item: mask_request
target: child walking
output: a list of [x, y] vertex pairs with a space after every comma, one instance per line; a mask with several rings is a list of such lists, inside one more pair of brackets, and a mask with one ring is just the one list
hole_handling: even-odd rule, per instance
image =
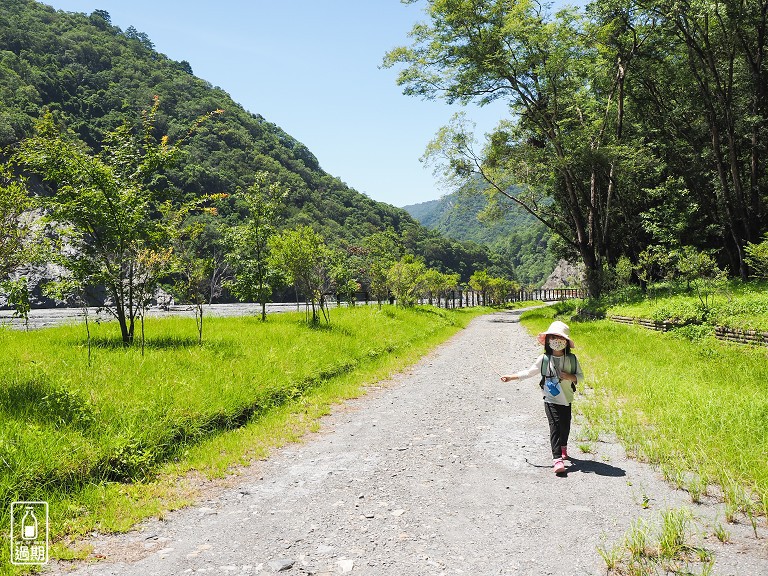
[[577, 385], [582, 383], [584, 377], [577, 358], [570, 351], [576, 346], [569, 336], [569, 327], [561, 321], [553, 321], [547, 330], [538, 335], [538, 341], [544, 345], [544, 354], [540, 355], [528, 369], [500, 377], [503, 382], [528, 378], [535, 375], [540, 375], [545, 409], [549, 424], [551, 445], [553, 457], [553, 469], [556, 474], [561, 474], [566, 472], [564, 460], [568, 459], [567, 446], [571, 422], [571, 405]]

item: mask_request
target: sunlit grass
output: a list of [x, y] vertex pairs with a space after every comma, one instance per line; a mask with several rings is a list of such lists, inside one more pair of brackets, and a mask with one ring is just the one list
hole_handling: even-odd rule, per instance
[[598, 552], [605, 563], [608, 574], [647, 576], [662, 574], [681, 574], [703, 576], [711, 574], [714, 564], [714, 560], [710, 552], [695, 542], [695, 536], [692, 525], [693, 519], [689, 510], [685, 508], [662, 510], [658, 520], [650, 523], [643, 519], [635, 520], [624, 536], [623, 541], [610, 547], [603, 545], [598, 547]]
[[712, 294], [707, 301], [706, 319], [702, 301], [694, 290], [684, 290], [682, 285], [673, 289], [667, 285], [662, 289], [651, 289], [645, 297], [636, 290], [633, 297], [607, 305], [605, 312], [610, 315], [626, 316], [656, 320], [694, 321], [699, 322], [705, 320], [708, 324], [735, 328], [768, 331], [768, 282], [751, 281], [747, 283], [739, 281], [731, 281], [722, 289]]

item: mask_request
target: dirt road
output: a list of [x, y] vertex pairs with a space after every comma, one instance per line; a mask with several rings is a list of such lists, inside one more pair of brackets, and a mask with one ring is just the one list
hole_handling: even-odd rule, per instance
[[[75, 570], [81, 575], [281, 574], [450, 575], [595, 575], [607, 572], [597, 546], [619, 543], [634, 520], [642, 517], [655, 524], [662, 510], [687, 506], [697, 518], [695, 542], [711, 551], [717, 559], [713, 575], [768, 575], [768, 554], [764, 527], [758, 541], [747, 524], [727, 525], [732, 541], [723, 545], [713, 535], [714, 519], [723, 517], [718, 504], [691, 505], [686, 493], [671, 489], [651, 467], [627, 459], [621, 446], [605, 438], [596, 444], [594, 454], [580, 454], [577, 447], [581, 417], [575, 417], [571, 452], [577, 457], [565, 478], [552, 474], [546, 419], [536, 379], [503, 384], [496, 374], [528, 367], [540, 348], [517, 322], [518, 312], [501, 312], [479, 318], [413, 368], [360, 399], [346, 403], [323, 420], [322, 431], [245, 470], [236, 487], [219, 490], [211, 500], [169, 515], [165, 521], [149, 521], [130, 534], [94, 537], [95, 552], [107, 559]], [[72, 568], [62, 563], [50, 569], [64, 573]], [[587, 378], [594, 366], [584, 365]]]

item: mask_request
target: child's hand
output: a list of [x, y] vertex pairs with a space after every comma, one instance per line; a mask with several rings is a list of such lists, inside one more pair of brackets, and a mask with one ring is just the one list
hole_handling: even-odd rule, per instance
[[503, 382], [507, 382], [515, 379], [515, 377], [513, 376], [501, 376], [501, 381]]

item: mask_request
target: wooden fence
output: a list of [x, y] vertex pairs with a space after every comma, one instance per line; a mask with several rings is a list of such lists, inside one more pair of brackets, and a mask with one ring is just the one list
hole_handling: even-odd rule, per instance
[[[745, 344], [764, 345], [768, 346], [768, 332], [764, 332], [752, 330], [733, 329], [721, 326], [715, 326], [715, 337], [720, 340], [737, 343]], [[613, 315], [609, 315], [608, 319], [615, 322], [627, 324], [634, 324], [647, 328], [665, 332], [677, 328], [698, 323], [694, 321], [684, 322], [676, 322], [667, 320], [663, 321], [657, 321], [644, 318], [639, 318]]]
[[578, 289], [563, 288], [559, 289], [540, 289], [529, 291], [521, 290], [513, 294], [511, 301], [541, 300], [542, 301], [558, 301], [572, 299], [580, 299], [585, 297], [584, 291]]
[[430, 304], [447, 308], [457, 308], [484, 305], [502, 305], [509, 302], [536, 301], [557, 301], [584, 298], [584, 291], [577, 289], [567, 289], [554, 289], [520, 290], [506, 295], [501, 301], [479, 291], [467, 290], [456, 290], [449, 293], [448, 297], [436, 298], [423, 298], [418, 301], [424, 304]]

